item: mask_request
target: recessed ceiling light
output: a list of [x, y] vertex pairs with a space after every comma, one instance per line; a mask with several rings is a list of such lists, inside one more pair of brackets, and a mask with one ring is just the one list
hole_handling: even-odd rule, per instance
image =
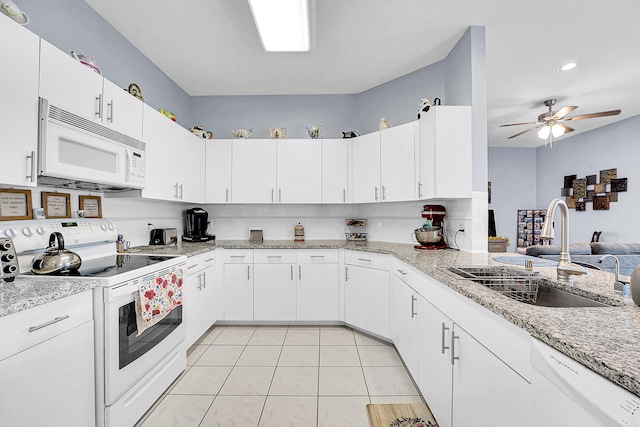
[[308, 0], [280, 0], [276, 1], [262, 0], [249, 0], [250, 8], [265, 51], [281, 52], [310, 51], [309, 4]]
[[568, 71], [576, 67], [577, 65], [576, 63], [570, 62], [572, 63], [567, 63], [557, 68], [557, 71]]

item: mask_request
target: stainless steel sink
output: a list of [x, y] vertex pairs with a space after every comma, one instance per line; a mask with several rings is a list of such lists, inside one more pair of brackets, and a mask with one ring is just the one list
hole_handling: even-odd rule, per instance
[[611, 306], [549, 285], [546, 279], [534, 272], [531, 273], [513, 268], [487, 266], [485, 267], [447, 267], [447, 271], [472, 282], [478, 283], [515, 300], [532, 305], [550, 307], [611, 307]]

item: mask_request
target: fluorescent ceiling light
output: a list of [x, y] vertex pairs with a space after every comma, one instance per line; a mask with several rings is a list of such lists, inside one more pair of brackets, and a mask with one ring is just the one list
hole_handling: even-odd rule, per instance
[[309, 5], [308, 0], [248, 0], [256, 26], [258, 30], [264, 49], [271, 52], [293, 52], [310, 51]]
[[568, 71], [576, 67], [578, 65], [575, 63], [567, 63], [557, 68], [557, 71]]

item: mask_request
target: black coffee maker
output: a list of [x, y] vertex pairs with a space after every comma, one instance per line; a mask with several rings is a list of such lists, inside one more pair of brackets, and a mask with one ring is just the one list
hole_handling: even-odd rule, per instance
[[215, 240], [215, 236], [209, 235], [206, 232], [208, 224], [208, 213], [203, 208], [195, 207], [184, 211], [184, 233], [182, 237], [182, 241], [195, 242], [201, 242]]

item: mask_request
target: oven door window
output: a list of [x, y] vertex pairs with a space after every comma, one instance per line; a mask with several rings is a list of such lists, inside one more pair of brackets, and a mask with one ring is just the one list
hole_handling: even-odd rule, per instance
[[145, 331], [138, 337], [137, 334], [135, 302], [131, 302], [119, 308], [119, 368], [121, 369], [142, 356], [158, 344], [166, 337], [174, 331], [182, 323], [182, 305], [173, 310], [162, 320]]

